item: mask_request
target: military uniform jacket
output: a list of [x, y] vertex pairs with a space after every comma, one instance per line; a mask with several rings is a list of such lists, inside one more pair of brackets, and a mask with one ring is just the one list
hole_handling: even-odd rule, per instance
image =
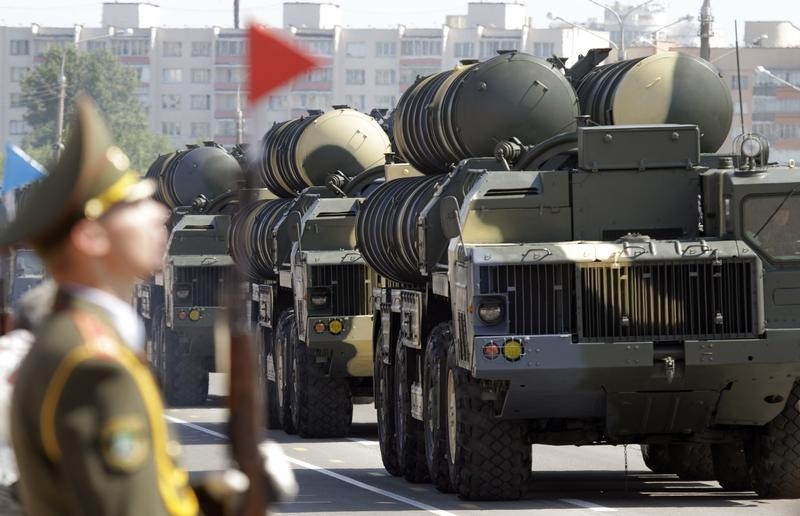
[[31, 351], [21, 365], [16, 380], [12, 404], [12, 436], [21, 478], [21, 492], [27, 515], [140, 515], [149, 516], [198, 514], [197, 500], [188, 484], [188, 473], [176, 467], [170, 454], [168, 429], [163, 417], [163, 404], [149, 369], [120, 338], [103, 309], [62, 292], [59, 296], [54, 314], [39, 332]]

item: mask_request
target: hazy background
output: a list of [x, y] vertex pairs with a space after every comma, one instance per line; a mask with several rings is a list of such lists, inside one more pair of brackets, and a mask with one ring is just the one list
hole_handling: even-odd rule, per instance
[[[440, 27], [444, 22], [446, 14], [466, 14], [468, 1], [464, 0], [400, 0], [393, 2], [378, 0], [341, 0], [335, 3], [343, 8], [343, 25], [351, 27], [393, 27], [402, 24], [412, 27]], [[99, 27], [101, 14], [101, 1], [74, 0], [74, 2], [47, 0], [8, 1], [0, 0], [0, 25], [28, 25], [33, 22], [46, 26], [71, 26], [75, 23]], [[712, 0], [716, 38], [712, 43], [715, 47], [733, 44], [733, 20], [788, 20], [800, 27], [800, 2], [792, 0]], [[154, 0], [161, 8], [162, 25], [169, 27], [233, 26], [232, 0]], [[582, 22], [591, 17], [602, 19], [604, 10], [586, 0], [532, 1], [525, 2], [535, 27], [546, 27], [550, 21], [546, 18], [547, 11], [575, 22]], [[244, 23], [251, 19], [273, 26], [282, 26], [282, 1], [241, 0], [241, 15]], [[670, 20], [688, 14], [698, 16], [703, 0], [666, 0]], [[740, 23], [740, 36], [744, 29]]]

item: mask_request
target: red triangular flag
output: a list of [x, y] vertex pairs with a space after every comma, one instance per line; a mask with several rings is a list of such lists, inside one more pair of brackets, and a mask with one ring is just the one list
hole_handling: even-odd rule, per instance
[[251, 105], [267, 93], [279, 87], [299, 75], [317, 66], [317, 60], [304, 53], [293, 43], [261, 26], [251, 25], [249, 29], [248, 57], [249, 73], [249, 100]]

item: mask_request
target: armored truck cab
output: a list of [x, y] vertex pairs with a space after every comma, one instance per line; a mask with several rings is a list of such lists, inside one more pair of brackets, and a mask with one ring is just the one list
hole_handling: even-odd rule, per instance
[[[332, 191], [321, 186], [305, 189], [295, 200], [266, 201], [244, 209], [234, 223], [234, 237], [238, 241], [245, 239], [244, 232], [251, 227], [249, 240], [257, 239], [265, 244], [254, 248], [255, 262], [271, 264], [272, 270], [251, 266], [252, 320], [263, 338], [266, 360], [267, 395], [270, 427], [297, 433], [304, 437], [332, 437], [345, 435], [350, 428], [353, 402], [369, 402], [372, 394], [372, 312], [369, 298], [374, 281], [355, 246], [354, 224], [359, 198], [335, 198]], [[234, 247], [234, 257], [241, 264], [244, 249]]]
[[[509, 170], [504, 159], [466, 159], [447, 177], [391, 180], [365, 201], [357, 223], [359, 246], [369, 264], [385, 279], [375, 293], [375, 382], [382, 456], [387, 470], [413, 481], [432, 479], [441, 490], [452, 490], [469, 499], [515, 499], [522, 495], [531, 473], [531, 444], [642, 443], [652, 468], [690, 478], [714, 478], [728, 489], [754, 489], [763, 497], [800, 497], [800, 466], [795, 451], [800, 443], [800, 312], [797, 294], [800, 283], [800, 219], [796, 214], [800, 181], [795, 170], [766, 166], [765, 141], [750, 136], [739, 143], [740, 154], [723, 169], [700, 167], [700, 138], [696, 126], [664, 125], [577, 128], [577, 165], [568, 170]], [[386, 198], [403, 199], [387, 208]]]

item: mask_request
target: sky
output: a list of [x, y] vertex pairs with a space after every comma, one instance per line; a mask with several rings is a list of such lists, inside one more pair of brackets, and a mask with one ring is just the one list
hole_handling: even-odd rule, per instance
[[[394, 27], [401, 24], [411, 27], [440, 27], [448, 14], [466, 14], [468, 0], [400, 0], [391, 2], [382, 0], [341, 0], [332, 2], [342, 6], [343, 25], [351, 27]], [[34, 22], [44, 26], [71, 26], [75, 24], [100, 26], [102, 0], [32, 0], [20, 1], [0, 0], [0, 25], [27, 26]], [[800, 2], [793, 0], [712, 0], [711, 4], [715, 22], [715, 32], [719, 37], [711, 45], [723, 46], [732, 44], [734, 19], [740, 21], [739, 32], [741, 38], [744, 20], [788, 20], [800, 28]], [[150, 0], [161, 6], [161, 21], [164, 26], [178, 27], [233, 26], [232, 0]], [[548, 26], [547, 12], [574, 22], [582, 22], [591, 17], [602, 19], [604, 9], [586, 0], [529, 0], [524, 2], [536, 28]], [[282, 22], [282, 1], [240, 0], [242, 20], [253, 20], [272, 26], [280, 26]], [[688, 14], [698, 16], [703, 0], [665, 0], [669, 12], [668, 21]]]

